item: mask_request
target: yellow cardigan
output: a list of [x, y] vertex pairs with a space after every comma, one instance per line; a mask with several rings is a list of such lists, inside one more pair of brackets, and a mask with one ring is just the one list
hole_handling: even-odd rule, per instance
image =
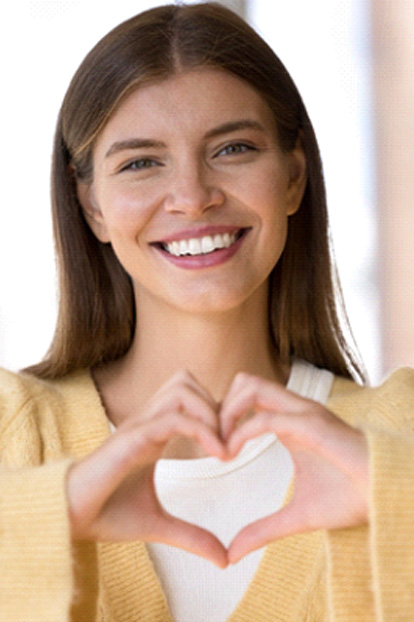
[[[71, 545], [64, 487], [66, 472], [72, 460], [88, 454], [102, 443], [109, 433], [107, 419], [89, 372], [84, 370], [57, 381], [44, 382], [29, 376], [0, 370], [0, 622], [172, 622], [167, 603], [143, 542]], [[414, 619], [414, 371], [403, 369], [395, 373], [378, 389], [365, 388], [336, 377], [328, 407], [346, 421], [364, 430], [369, 442], [372, 486], [370, 504], [371, 526], [291, 536], [267, 546], [256, 574], [229, 622], [410, 622]]]

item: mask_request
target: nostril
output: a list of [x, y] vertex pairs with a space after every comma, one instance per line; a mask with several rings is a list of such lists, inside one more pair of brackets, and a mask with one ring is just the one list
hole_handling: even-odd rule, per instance
[[217, 188], [207, 187], [200, 184], [194, 184], [194, 182], [190, 182], [186, 185], [181, 186], [168, 194], [164, 203], [166, 210], [173, 212], [179, 212], [195, 214], [201, 213], [208, 209], [222, 205], [225, 199], [224, 192]]

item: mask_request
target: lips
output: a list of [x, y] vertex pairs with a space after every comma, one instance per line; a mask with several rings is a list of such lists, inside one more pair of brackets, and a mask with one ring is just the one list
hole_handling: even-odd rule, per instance
[[177, 265], [186, 268], [196, 268], [211, 267], [219, 264], [225, 261], [234, 255], [242, 243], [248, 228], [222, 227], [213, 227], [209, 226], [198, 230], [188, 230], [173, 234], [166, 239], [151, 244], [165, 257]]
[[217, 227], [213, 228], [205, 228], [199, 232], [195, 232], [187, 231], [175, 234], [175, 236], [155, 243], [155, 245], [168, 253], [177, 257], [184, 256], [193, 256], [209, 254], [222, 249], [226, 249], [232, 246], [244, 233], [246, 229], [228, 229], [221, 232]]

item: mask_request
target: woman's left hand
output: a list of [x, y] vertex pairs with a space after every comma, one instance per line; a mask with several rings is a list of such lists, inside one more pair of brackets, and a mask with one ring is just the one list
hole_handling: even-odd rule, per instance
[[235, 457], [246, 441], [265, 433], [274, 433], [290, 452], [295, 466], [295, 483], [293, 495], [289, 503], [277, 512], [250, 524], [240, 531], [229, 546], [228, 555], [230, 563], [234, 563], [250, 552], [274, 540], [297, 533], [321, 529], [333, 529], [357, 526], [368, 522], [368, 451], [364, 435], [342, 421], [319, 403], [300, 397], [278, 384], [240, 372], [235, 378], [222, 406], [220, 414], [223, 438], [227, 443], [229, 454]]

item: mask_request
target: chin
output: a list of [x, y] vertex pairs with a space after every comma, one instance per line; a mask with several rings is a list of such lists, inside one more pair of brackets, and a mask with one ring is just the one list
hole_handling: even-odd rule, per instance
[[190, 285], [176, 282], [170, 283], [168, 287], [161, 287], [157, 292], [154, 287], [148, 289], [141, 285], [135, 284], [138, 317], [140, 307], [144, 307], [149, 303], [149, 309], [155, 312], [156, 306], [161, 311], [173, 312], [175, 311], [190, 315], [210, 315], [221, 314], [244, 309], [251, 306], [257, 310], [257, 305], [267, 304], [267, 289], [266, 280], [258, 283], [256, 279], [242, 280], [234, 278], [232, 282], [227, 279], [220, 281], [209, 282], [198, 280]]
[[228, 287], [223, 291], [216, 287], [213, 291], [193, 292], [181, 297], [178, 301], [175, 296], [174, 306], [184, 312], [191, 314], [202, 314], [202, 315], [227, 313], [245, 307], [248, 302], [254, 297], [254, 290], [244, 291], [232, 291]]
[[201, 299], [193, 300], [184, 305], [176, 303], [174, 306], [176, 309], [188, 314], [195, 315], [211, 315], [225, 313], [239, 308], [242, 305], [231, 301], [205, 300]]

